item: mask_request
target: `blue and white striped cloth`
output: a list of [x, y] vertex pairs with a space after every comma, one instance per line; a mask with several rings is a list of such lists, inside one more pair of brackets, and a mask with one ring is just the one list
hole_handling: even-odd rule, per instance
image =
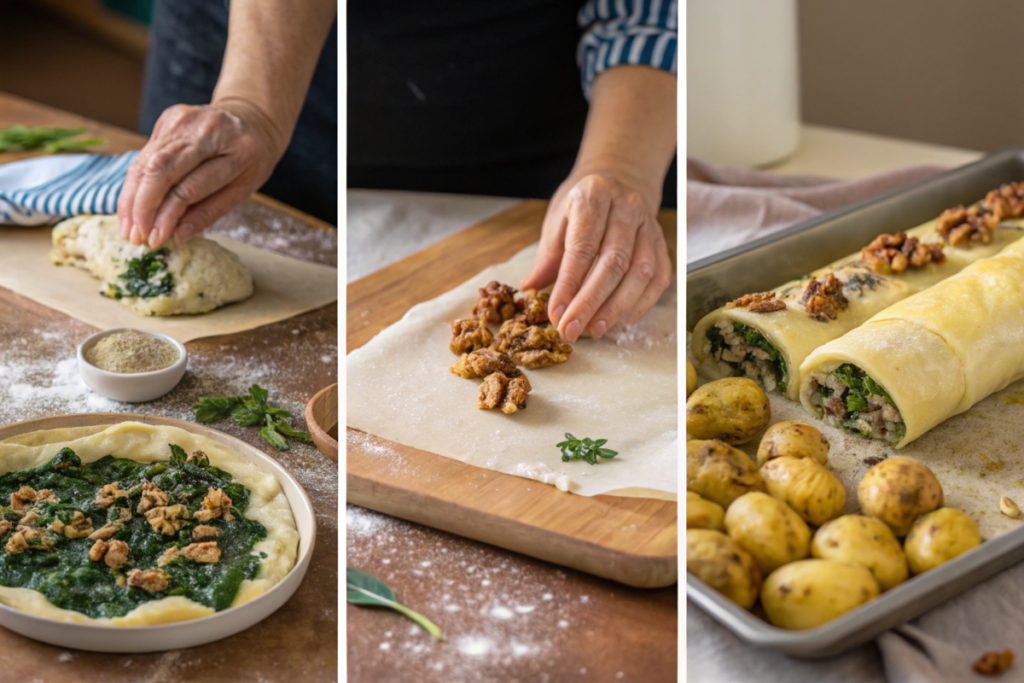
[[645, 65], [677, 73], [678, 52], [678, 0], [589, 0], [579, 13], [576, 19], [585, 32], [578, 45], [577, 60], [581, 70], [581, 80], [585, 96], [590, 99], [594, 80], [599, 73], [611, 67], [623, 65]]
[[85, 214], [113, 214], [129, 167], [138, 153], [132, 152], [116, 156], [88, 154], [46, 156], [0, 165], [0, 223], [28, 226], [49, 225], [65, 218]]

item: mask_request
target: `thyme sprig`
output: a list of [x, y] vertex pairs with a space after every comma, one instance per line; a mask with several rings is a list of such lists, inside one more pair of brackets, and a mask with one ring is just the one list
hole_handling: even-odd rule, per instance
[[565, 433], [566, 440], [555, 445], [561, 450], [563, 463], [574, 460], [584, 460], [593, 465], [598, 464], [598, 458], [612, 459], [616, 456], [619, 452], [602, 447], [607, 443], [608, 439], [601, 439], [593, 440], [589, 438], [578, 439], [569, 433]]

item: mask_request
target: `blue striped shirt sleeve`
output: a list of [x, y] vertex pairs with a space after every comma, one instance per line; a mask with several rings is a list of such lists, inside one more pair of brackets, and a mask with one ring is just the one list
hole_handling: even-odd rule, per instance
[[578, 45], [577, 58], [581, 71], [581, 81], [585, 96], [590, 99], [593, 83], [597, 75], [608, 68], [621, 65], [645, 65], [677, 73], [678, 0], [588, 0], [577, 16], [578, 23], [585, 31]]

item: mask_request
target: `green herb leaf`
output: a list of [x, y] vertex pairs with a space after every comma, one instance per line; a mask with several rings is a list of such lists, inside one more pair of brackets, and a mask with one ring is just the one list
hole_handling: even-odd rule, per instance
[[444, 639], [441, 629], [422, 615], [400, 604], [397, 600], [394, 591], [384, 583], [372, 576], [352, 568], [347, 568], [346, 579], [346, 594], [348, 603], [363, 606], [376, 606], [385, 607], [396, 610], [424, 628], [429, 633], [439, 640]]
[[82, 139], [71, 139], [85, 132], [85, 128], [65, 128], [14, 126], [8, 128], [0, 129], [0, 152], [16, 152], [33, 150], [41, 148], [48, 152], [54, 152], [74, 150], [101, 144], [106, 141], [94, 138]]
[[291, 423], [291, 412], [282, 408], [277, 408], [268, 404], [269, 392], [257, 384], [253, 384], [245, 395], [230, 397], [207, 397], [193, 405], [197, 420], [204, 424], [212, 423], [229, 417], [241, 426], [260, 426], [262, 437], [270, 444], [279, 450], [290, 450], [286, 437], [310, 442], [309, 433], [295, 429]]
[[266, 441], [277, 449], [283, 451], [289, 450], [289, 446], [285, 438], [275, 428], [273, 424], [266, 424], [261, 430], [261, 434]]
[[238, 397], [208, 397], [198, 402], [192, 406], [198, 421], [203, 424], [207, 424], [227, 418], [231, 413], [241, 402]]
[[577, 439], [570, 434], [566, 433], [567, 440], [555, 445], [560, 449], [563, 463], [575, 460], [584, 460], [592, 465], [597, 463], [599, 457], [609, 459], [615, 457], [619, 452], [609, 449], [601, 448], [609, 439], [602, 439], [594, 440], [589, 438]]
[[[145, 299], [152, 298], [170, 293], [174, 287], [174, 280], [172, 275], [167, 272], [166, 258], [169, 253], [167, 249], [160, 249], [147, 252], [140, 257], [128, 259], [125, 272], [118, 275], [118, 279], [123, 280], [123, 295]], [[115, 285], [108, 285], [109, 289]]]
[[174, 467], [183, 467], [186, 463], [188, 456], [186, 452], [179, 446], [175, 444], [170, 444], [171, 455], [170, 462]]

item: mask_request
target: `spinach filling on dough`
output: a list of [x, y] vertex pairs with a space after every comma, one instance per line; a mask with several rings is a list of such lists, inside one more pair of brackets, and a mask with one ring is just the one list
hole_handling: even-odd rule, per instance
[[0, 586], [35, 589], [58, 607], [98, 618], [119, 617], [150, 601], [177, 595], [218, 610], [230, 607], [244, 579], [253, 579], [259, 574], [261, 558], [252, 548], [268, 534], [262, 524], [244, 517], [251, 493], [229, 473], [212, 466], [201, 450], [189, 455], [173, 444], [168, 462], [141, 462], [109, 455], [84, 465], [71, 448], [64, 448], [50, 461], [34, 469], [9, 473], [0, 477], [0, 546]]
[[168, 249], [159, 249], [154, 251], [150, 251], [137, 258], [130, 258], [125, 263], [125, 271], [118, 275], [119, 283], [107, 283], [102, 295], [119, 300], [126, 296], [147, 299], [171, 293], [174, 288], [174, 278], [168, 271], [166, 258], [169, 254]]
[[789, 379], [788, 369], [782, 353], [757, 330], [744, 324], [731, 321], [721, 321], [706, 332], [705, 354], [732, 367], [736, 376], [745, 376], [757, 382], [767, 391], [778, 389], [782, 394], [786, 392]]
[[906, 424], [888, 393], [860, 368], [845, 362], [827, 374], [817, 371], [812, 374], [811, 403], [821, 411], [822, 417], [826, 422], [850, 432], [896, 444], [906, 435]]

